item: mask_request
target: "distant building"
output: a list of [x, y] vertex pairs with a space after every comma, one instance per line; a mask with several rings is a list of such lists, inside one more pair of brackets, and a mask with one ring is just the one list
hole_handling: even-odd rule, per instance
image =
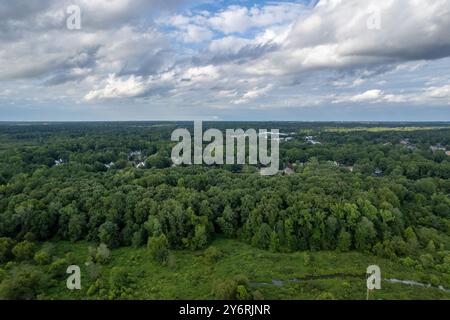
[[139, 162], [136, 166], [136, 168], [145, 168], [146, 164], [145, 162]]
[[379, 177], [383, 175], [383, 171], [381, 169], [377, 168], [376, 170], [375, 168], [373, 175]]
[[409, 139], [405, 139], [400, 141], [400, 145], [404, 146], [405, 147], [410, 150], [415, 150], [416, 148], [416, 146], [415, 145], [411, 143]]
[[312, 136], [307, 136], [306, 135], [305, 140], [308, 142], [314, 145], [318, 144], [322, 144], [314, 139], [316, 138]]
[[64, 164], [66, 162], [62, 159], [58, 159], [54, 161], [54, 165], [57, 166]]
[[283, 175], [287, 175], [285, 176], [291, 175], [295, 173], [295, 171], [292, 167], [292, 165], [291, 167], [290, 165], [286, 167], [283, 171]]
[[406, 146], [410, 144], [409, 140], [407, 139], [403, 140], [401, 140], [400, 143], [401, 145], [405, 145]]
[[111, 162], [107, 164], [104, 164], [104, 166], [108, 169], [112, 168], [114, 166], [114, 162]]
[[138, 150], [139, 151], [133, 151], [129, 153], [128, 158], [130, 161], [134, 160], [138, 160], [142, 158], [142, 151]]
[[438, 151], [446, 151], [446, 149], [443, 145], [439, 144], [438, 144], [434, 146], [431, 146], [430, 148], [432, 151], [434, 153]]

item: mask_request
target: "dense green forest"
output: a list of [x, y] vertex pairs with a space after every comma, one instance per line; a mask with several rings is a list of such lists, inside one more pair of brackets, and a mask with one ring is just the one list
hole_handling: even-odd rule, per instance
[[[432, 284], [432, 288], [410, 287], [389, 283], [378, 298], [450, 298], [450, 270], [450, 125], [443, 123], [423, 124], [381, 123], [206, 123], [205, 128], [277, 128], [284, 134], [280, 146], [280, 174], [272, 177], [261, 176], [257, 166], [241, 165], [207, 166], [173, 166], [170, 157], [172, 146], [170, 135], [175, 128], [192, 128], [192, 123], [138, 122], [130, 123], [0, 123], [0, 299], [68, 298], [91, 299], [140, 298], [144, 299], [187, 298], [256, 299], [271, 298], [296, 299], [316, 299], [338, 298], [365, 299], [365, 268], [370, 264], [378, 264], [392, 277]], [[72, 292], [65, 289], [66, 267], [71, 264], [79, 264], [87, 274], [82, 291]], [[285, 280], [283, 286], [273, 279]], [[288, 279], [305, 279], [289, 283]]]

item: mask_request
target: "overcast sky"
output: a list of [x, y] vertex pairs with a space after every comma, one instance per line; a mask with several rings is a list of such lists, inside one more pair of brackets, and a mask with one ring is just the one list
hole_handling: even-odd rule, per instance
[[[407, 121], [450, 120], [450, 0], [411, 0], [231, 1], [133, 0], [25, 0], [5, 1], [0, 1], [0, 120], [301, 120], [324, 120]], [[81, 29], [67, 28], [67, 20], [74, 21], [67, 9], [72, 5], [78, 5], [81, 13]]]

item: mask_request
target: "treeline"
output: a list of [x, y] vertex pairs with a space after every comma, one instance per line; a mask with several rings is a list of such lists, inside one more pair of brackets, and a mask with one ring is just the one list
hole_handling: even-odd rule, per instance
[[402, 177], [368, 177], [358, 174], [352, 174], [312, 161], [297, 169], [298, 173], [290, 176], [262, 177], [257, 174], [233, 174], [225, 170], [196, 167], [142, 170], [130, 168], [97, 173], [83, 171], [81, 165], [71, 164], [50, 168], [40, 168], [32, 174], [19, 174], [0, 188], [0, 236], [21, 239], [38, 240], [61, 239], [73, 241], [86, 240], [106, 244], [110, 247], [146, 245], [149, 237], [166, 236], [170, 248], [203, 249], [217, 233], [244, 240], [257, 247], [279, 252], [290, 252], [300, 250], [346, 250], [377, 251], [386, 256], [400, 256], [411, 254], [420, 247], [427, 247], [431, 241], [437, 249], [446, 246], [450, 217], [449, 180], [426, 178], [415, 181]]
[[[236, 127], [277, 128], [291, 136], [292, 140], [281, 143], [281, 169], [289, 165], [296, 173], [288, 176], [261, 177], [253, 166], [196, 167], [170, 167], [170, 135], [175, 126], [192, 128], [192, 123], [142, 123], [28, 124], [0, 125], [0, 235], [18, 240], [29, 239], [39, 240], [62, 239], [73, 241], [85, 240], [104, 243], [111, 247], [147, 244], [149, 238], [164, 235], [170, 247], [196, 249], [205, 247], [216, 234], [241, 239], [261, 248], [284, 252], [303, 250], [349, 250], [376, 251], [388, 255], [407, 255], [419, 246], [426, 247], [431, 240], [437, 249], [445, 244], [449, 230], [450, 206], [450, 158], [441, 150], [433, 152], [429, 145], [449, 143], [450, 129], [377, 131], [378, 124], [366, 125], [376, 131], [355, 131], [361, 124], [238, 123], [220, 123], [204, 124], [204, 130], [213, 125], [222, 130]], [[304, 139], [307, 134], [322, 144], [313, 145]], [[137, 170], [137, 162], [144, 162], [146, 167]], [[132, 155], [136, 150], [139, 154], [135, 160]], [[63, 160], [62, 164], [56, 165], [54, 160]], [[399, 143], [407, 140], [408, 146]]]

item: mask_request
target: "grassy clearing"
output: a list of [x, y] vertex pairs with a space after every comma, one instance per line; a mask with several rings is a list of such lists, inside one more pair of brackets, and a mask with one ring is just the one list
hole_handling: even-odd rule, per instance
[[[133, 283], [131, 297], [135, 299], [213, 299], [212, 292], [217, 285], [236, 275], [245, 275], [249, 280], [251, 289], [260, 291], [265, 299], [318, 299], [332, 296], [337, 299], [366, 299], [366, 281], [364, 276], [367, 266], [375, 263], [381, 267], [383, 278], [396, 278], [426, 282], [432, 272], [420, 272], [391, 261], [355, 252], [345, 253], [328, 252], [281, 254], [259, 250], [237, 241], [232, 240], [218, 239], [211, 244], [224, 253], [217, 262], [211, 263], [203, 255], [204, 251], [172, 251], [171, 262], [166, 266], [162, 266], [152, 261], [147, 248], [122, 248], [113, 250], [111, 261], [102, 267], [101, 276], [106, 282], [113, 267], [121, 267], [126, 269]], [[65, 280], [55, 282], [43, 298], [50, 299], [103, 299], [108, 297], [100, 295], [87, 295], [88, 289], [93, 283], [85, 273], [85, 263], [89, 243], [79, 243], [57, 242], [56, 251], [59, 256], [70, 254], [82, 268], [82, 290], [73, 292], [65, 289]], [[383, 281], [381, 290], [371, 294], [371, 299], [450, 299], [450, 294], [434, 288], [412, 287]], [[271, 280], [282, 280], [284, 285], [273, 284]], [[330, 278], [320, 279], [320, 276], [336, 275]], [[297, 282], [289, 281], [291, 279], [304, 279]]]

